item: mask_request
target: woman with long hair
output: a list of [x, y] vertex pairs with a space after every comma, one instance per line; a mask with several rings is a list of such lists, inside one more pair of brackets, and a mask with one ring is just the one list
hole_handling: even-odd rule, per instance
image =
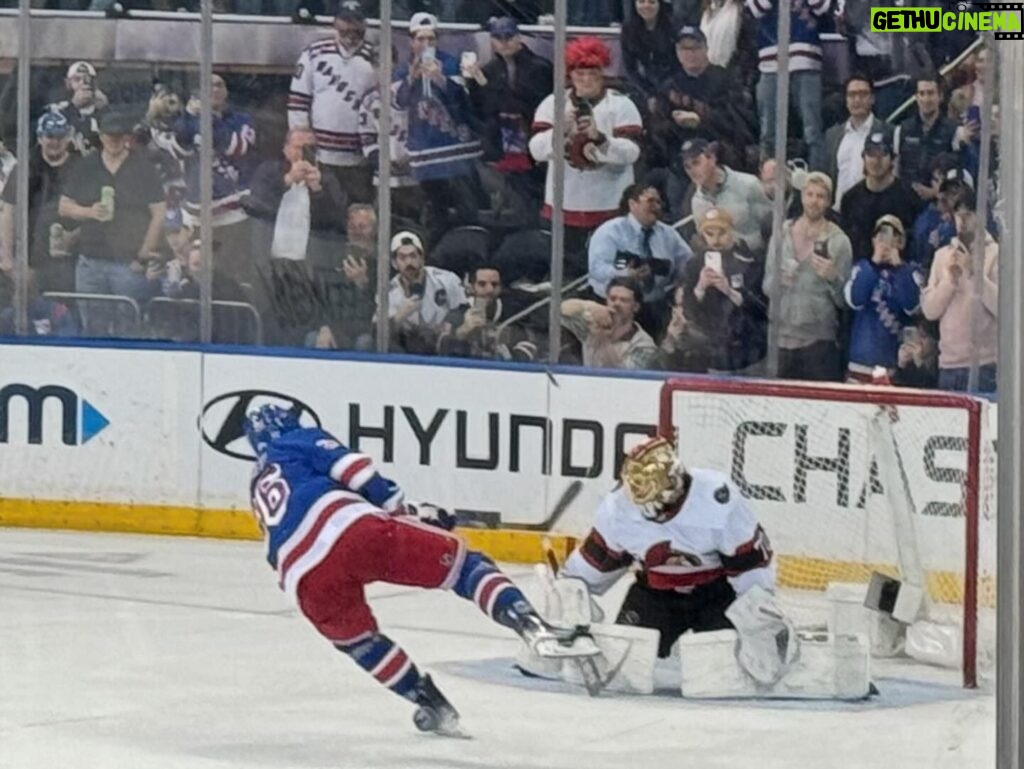
[[672, 7], [668, 0], [634, 0], [632, 11], [622, 29], [621, 46], [626, 77], [635, 92], [643, 97], [644, 101], [657, 94], [659, 85], [677, 68], [672, 20]]

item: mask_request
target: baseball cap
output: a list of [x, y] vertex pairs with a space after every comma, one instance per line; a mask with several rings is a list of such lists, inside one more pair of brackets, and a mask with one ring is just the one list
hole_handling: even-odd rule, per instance
[[974, 187], [974, 181], [973, 177], [967, 169], [963, 168], [954, 168], [948, 170], [945, 174], [944, 181], [950, 181], [959, 182], [973, 189]]
[[682, 146], [681, 151], [683, 160], [691, 160], [702, 154], [709, 152], [710, 148], [710, 143], [704, 138], [698, 137], [685, 141]]
[[67, 136], [70, 131], [70, 125], [65, 116], [60, 113], [54, 112], [46, 112], [41, 116], [37, 122], [36, 131], [37, 136], [58, 137]]
[[404, 246], [412, 246], [424, 254], [424, 249], [421, 238], [411, 231], [401, 231], [392, 238], [390, 246], [391, 253], [395, 252], [400, 248]]
[[355, 22], [361, 22], [365, 21], [365, 15], [362, 7], [358, 0], [341, 0], [336, 7], [335, 18]]
[[518, 26], [514, 19], [507, 17], [492, 17], [488, 23], [488, 31], [491, 36], [501, 39], [506, 39], [514, 37], [520, 33]]
[[707, 40], [705, 35], [699, 27], [691, 25], [684, 25], [677, 31], [675, 39], [678, 43], [685, 39], [690, 39], [695, 40], [702, 44], [706, 44]]
[[895, 230], [901, 238], [905, 238], [905, 229], [903, 224], [899, 218], [894, 215], [888, 214], [879, 218], [876, 222], [872, 233], [875, 234], [884, 227], [888, 226]]
[[733, 219], [729, 212], [724, 209], [718, 208], [711, 208], [701, 215], [698, 222], [698, 230], [703, 233], [706, 228], [717, 227], [723, 229], [730, 229], [733, 224]]
[[123, 113], [112, 111], [106, 111], [101, 113], [98, 119], [98, 129], [100, 133], [125, 135], [133, 132], [136, 122], [128, 115]]
[[66, 74], [67, 79], [77, 75], [79, 76], [84, 75], [95, 78], [97, 73], [93, 65], [85, 61], [77, 61], [70, 65]]
[[414, 35], [421, 30], [428, 30], [437, 31], [438, 24], [438, 20], [435, 15], [425, 12], [419, 12], [412, 15], [409, 24], [410, 35]]
[[863, 153], [867, 153], [871, 151], [879, 150], [887, 154], [892, 155], [893, 151], [891, 140], [887, 133], [883, 132], [874, 132], [869, 135], [865, 141]]

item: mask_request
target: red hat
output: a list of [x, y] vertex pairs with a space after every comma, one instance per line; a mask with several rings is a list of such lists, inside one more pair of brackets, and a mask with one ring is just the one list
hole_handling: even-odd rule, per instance
[[573, 40], [567, 44], [565, 58], [567, 71], [571, 72], [576, 69], [588, 69], [592, 68], [605, 69], [611, 65], [611, 51], [603, 41], [596, 37], [582, 37]]

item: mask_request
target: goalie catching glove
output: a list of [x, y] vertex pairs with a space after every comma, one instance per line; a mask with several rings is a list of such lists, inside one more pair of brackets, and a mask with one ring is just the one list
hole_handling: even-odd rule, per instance
[[783, 613], [776, 603], [772, 593], [760, 586], [754, 586], [734, 600], [725, 613], [734, 626], [739, 638], [736, 654], [739, 664], [759, 685], [772, 686], [782, 678], [798, 655], [799, 643], [794, 625]]

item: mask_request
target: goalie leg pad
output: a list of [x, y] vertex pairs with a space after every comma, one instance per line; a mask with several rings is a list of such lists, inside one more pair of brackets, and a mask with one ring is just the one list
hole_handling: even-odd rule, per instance
[[760, 586], [754, 586], [733, 602], [726, 611], [726, 615], [735, 627], [739, 640], [736, 656], [741, 666], [759, 685], [770, 686], [779, 681], [797, 655], [799, 648], [795, 628], [776, 603], [772, 594]]
[[869, 641], [864, 635], [834, 635], [826, 633], [799, 633], [800, 654], [777, 682], [769, 686], [758, 684], [737, 661], [735, 650], [739, 639], [736, 631], [724, 630], [700, 634], [688, 633], [681, 638], [682, 694], [688, 698], [811, 699], [861, 700], [870, 694], [871, 684]]
[[[606, 691], [639, 694], [652, 694], [654, 690], [654, 674], [658, 653], [660, 634], [655, 629], [619, 625], [595, 624], [589, 628], [601, 654], [593, 659]], [[582, 683], [582, 677], [578, 668], [568, 665], [563, 668], [563, 677], [571, 683]]]
[[[654, 672], [658, 654], [659, 632], [653, 629], [618, 625], [596, 624], [590, 626], [590, 632], [602, 654], [592, 658], [604, 689], [615, 692], [639, 694], [651, 694], [654, 690]], [[524, 643], [520, 647], [516, 660], [517, 666], [527, 674], [548, 679], [561, 679], [573, 684], [584, 684], [583, 673], [577, 665], [559, 658], [545, 658], [536, 654]]]

